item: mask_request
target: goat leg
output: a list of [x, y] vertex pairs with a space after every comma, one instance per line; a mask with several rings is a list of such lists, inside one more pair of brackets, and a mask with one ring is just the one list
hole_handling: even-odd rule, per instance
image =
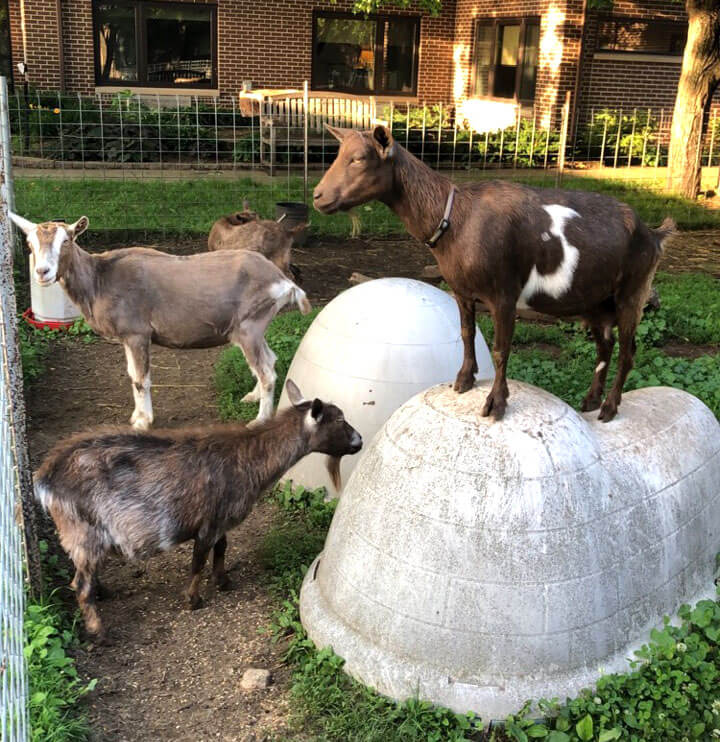
[[147, 430], [152, 424], [154, 419], [152, 410], [150, 370], [150, 357], [149, 340], [140, 336], [132, 336], [125, 339], [124, 347], [127, 360], [127, 370], [132, 382], [135, 408], [130, 420], [131, 425], [139, 430]]
[[213, 579], [218, 590], [224, 591], [230, 589], [231, 585], [225, 569], [225, 555], [227, 547], [227, 536], [224, 534], [215, 544], [213, 550]]
[[186, 591], [186, 596], [188, 600], [190, 609], [193, 610], [200, 608], [204, 602], [199, 594], [199, 588], [203, 569], [206, 563], [210, 550], [213, 545], [197, 536], [194, 542], [191, 570], [191, 580]]
[[473, 387], [476, 373], [478, 369], [475, 350], [475, 335], [476, 331], [475, 314], [475, 299], [463, 299], [456, 295], [456, 301], [459, 309], [464, 353], [463, 363], [458, 373], [453, 386], [454, 390], [459, 393], [464, 393]]
[[511, 343], [514, 330], [516, 305], [515, 301], [504, 300], [491, 308], [494, 325], [494, 344], [492, 353], [495, 366], [495, 378], [490, 392], [481, 411], [481, 415], [485, 417], [492, 415], [495, 420], [500, 420], [505, 413], [509, 392], [506, 377], [507, 365], [511, 348]]
[[619, 346], [618, 367], [613, 386], [603, 402], [601, 408], [599, 419], [604, 422], [609, 422], [616, 416], [621, 400], [623, 388], [628, 375], [634, 364], [634, 357], [636, 350], [635, 334], [642, 310], [636, 306], [629, 306], [618, 309], [618, 332]]
[[585, 412], [592, 411], [599, 408], [601, 404], [610, 362], [615, 342], [611, 320], [606, 320], [602, 322], [592, 322], [590, 327], [597, 349], [596, 366], [591, 386], [581, 405], [581, 410]]

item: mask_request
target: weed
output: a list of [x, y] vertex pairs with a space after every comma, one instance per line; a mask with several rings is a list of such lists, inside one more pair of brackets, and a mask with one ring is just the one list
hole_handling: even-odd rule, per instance
[[[79, 677], [74, 660], [68, 652], [77, 645], [76, 623], [69, 619], [58, 591], [46, 591], [46, 596], [29, 600], [25, 612], [25, 642], [24, 653], [28, 668], [30, 725], [33, 742], [67, 742], [85, 740], [90, 732], [87, 722], [77, 705], [81, 698], [95, 687], [95, 680], [86, 683]], [[46, 571], [58, 578], [70, 578], [67, 574], [60, 574], [57, 557], [48, 555], [47, 542], [41, 542], [40, 547], [44, 557]]]

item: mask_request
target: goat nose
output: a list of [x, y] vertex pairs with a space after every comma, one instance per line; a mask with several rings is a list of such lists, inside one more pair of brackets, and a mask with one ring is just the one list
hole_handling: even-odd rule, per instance
[[36, 272], [40, 278], [44, 278], [50, 271], [50, 270], [49, 266], [40, 266], [36, 268]]
[[319, 200], [322, 196], [322, 192], [319, 188], [315, 188], [313, 194], [314, 200]]

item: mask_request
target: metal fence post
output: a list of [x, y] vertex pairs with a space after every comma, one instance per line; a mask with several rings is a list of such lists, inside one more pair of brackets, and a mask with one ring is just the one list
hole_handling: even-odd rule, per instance
[[304, 203], [308, 203], [308, 170], [309, 154], [308, 150], [309, 132], [309, 109], [308, 86], [308, 81], [305, 79], [303, 89], [303, 108], [304, 118], [303, 125], [304, 147]]
[[[561, 130], [558, 157], [558, 164], [556, 178], [556, 185], [561, 184], [565, 163], [565, 153], [567, 142], [568, 130], [570, 114], [570, 91], [567, 90], [564, 104], [562, 110], [562, 115]], [[548, 140], [549, 138], [549, 130], [548, 132]]]
[[11, 230], [8, 214], [8, 202], [11, 197], [12, 181], [8, 180], [6, 169], [10, 140], [7, 82], [3, 76], [0, 80], [0, 131], [4, 134], [1, 142], [0, 173], [0, 654], [2, 658], [2, 670], [0, 674], [0, 736], [3, 742], [25, 742], [29, 739], [27, 674], [23, 651], [24, 640], [23, 623], [25, 596], [24, 572], [27, 565], [31, 589], [39, 590], [41, 581], [39, 555], [35, 534], [31, 476], [25, 436], [25, 415], [22, 373], [17, 331], [17, 310], [14, 287]]
[[[2, 147], [4, 184], [4, 197], [7, 207], [11, 211], [15, 211], [14, 186], [12, 171], [12, 160], [11, 137], [9, 114], [9, 99], [7, 83], [7, 79], [3, 76], [0, 80], [0, 146]], [[16, 250], [19, 250], [17, 243]]]

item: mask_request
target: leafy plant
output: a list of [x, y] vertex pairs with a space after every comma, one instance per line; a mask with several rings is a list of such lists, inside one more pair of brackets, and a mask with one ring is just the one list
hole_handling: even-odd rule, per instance
[[19, 318], [18, 323], [18, 333], [24, 385], [28, 386], [43, 374], [45, 367], [45, 360], [48, 350], [48, 337]]
[[[69, 619], [58, 591], [53, 591], [35, 600], [29, 600], [24, 617], [25, 639], [24, 654], [28, 669], [29, 685], [29, 709], [32, 742], [66, 742], [86, 740], [89, 733], [87, 722], [78, 705], [83, 696], [94, 689], [96, 681], [85, 682], [80, 677], [70, 652], [78, 643], [75, 622]], [[57, 556], [49, 555], [47, 543], [42, 541], [40, 545], [47, 572], [57, 577], [64, 568], [59, 566]]]

